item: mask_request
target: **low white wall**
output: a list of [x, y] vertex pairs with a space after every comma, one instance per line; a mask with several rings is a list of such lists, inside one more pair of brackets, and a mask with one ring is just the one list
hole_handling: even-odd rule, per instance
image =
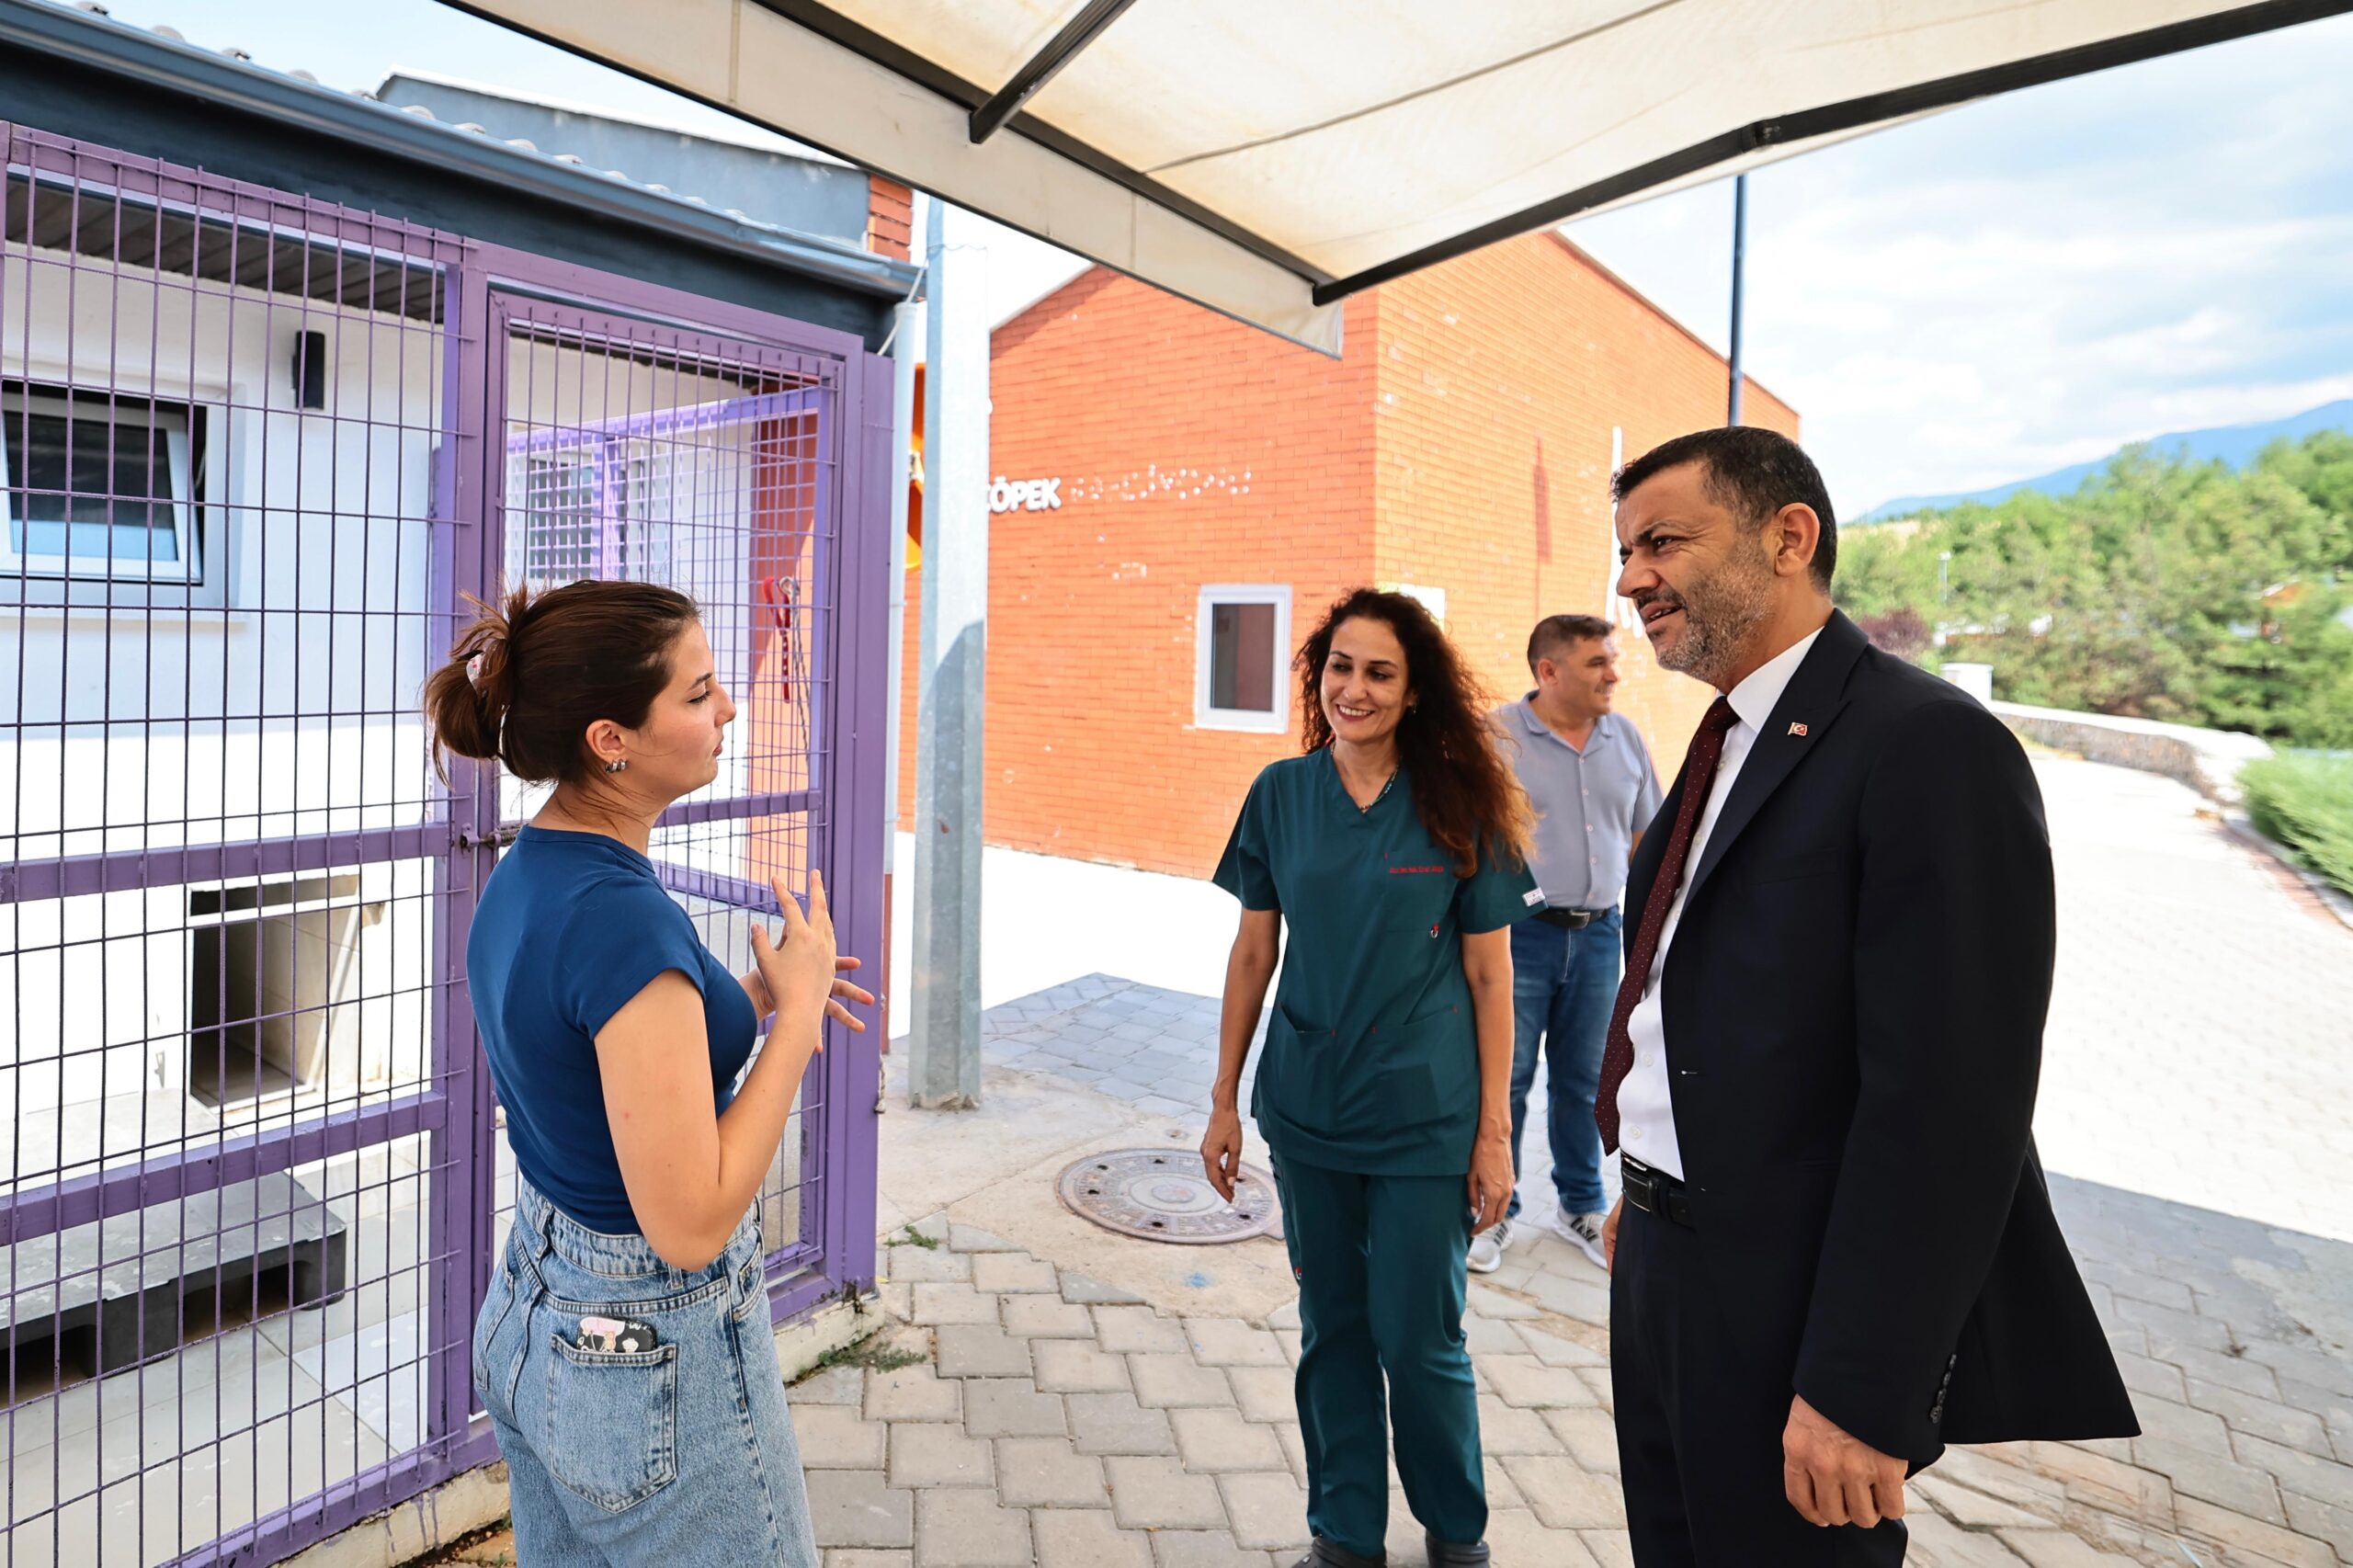
[[2235, 778], [2245, 763], [2272, 755], [2271, 745], [2256, 736], [2182, 725], [1994, 701], [1989, 707], [2017, 733], [2043, 745], [2081, 755], [2088, 760], [2157, 773], [2185, 783], [2221, 805], [2235, 807], [2243, 798]]
[[[0, 940], [16, 959], [0, 974], [0, 1101], [26, 1113], [143, 1096], [173, 1097], [185, 1090], [194, 1002], [190, 888], [177, 885], [30, 902], [0, 907]], [[430, 1027], [432, 916], [428, 864], [414, 861], [357, 868], [332, 903], [353, 913], [344, 952], [331, 952], [314, 940], [271, 951], [258, 978], [274, 996], [306, 980], [325, 992], [307, 1006], [333, 1003], [308, 1068], [310, 1093], [339, 1097], [418, 1086], [425, 1081]], [[31, 1177], [51, 1167], [26, 1163], [38, 1141], [23, 1127], [0, 1130], [0, 1150], [15, 1147], [18, 1177]], [[143, 1135], [164, 1140], [183, 1123], [171, 1114]], [[58, 1151], [70, 1162], [97, 1157], [94, 1144]], [[237, 991], [225, 1000], [240, 1012], [250, 1011], [257, 997]], [[227, 926], [275, 913], [267, 908], [221, 919]], [[283, 996], [261, 1004], [266, 1012], [294, 1005]], [[70, 1146], [81, 1123], [69, 1118], [63, 1127]], [[37, 1128], [54, 1145], [60, 1124]], [[267, 879], [274, 889], [294, 879]]]

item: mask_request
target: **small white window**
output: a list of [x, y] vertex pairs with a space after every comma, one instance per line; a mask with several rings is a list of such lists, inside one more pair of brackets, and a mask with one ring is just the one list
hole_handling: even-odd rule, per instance
[[542, 589], [597, 575], [599, 535], [596, 460], [590, 454], [562, 450], [554, 454], [528, 456], [510, 474], [510, 481], [518, 483], [524, 522], [524, 577]]
[[674, 470], [700, 457], [657, 449], [652, 443], [608, 437], [551, 450], [509, 453], [509, 518], [519, 511], [522, 522], [520, 570], [524, 579], [542, 590], [583, 579], [669, 581], [675, 525], [670, 511], [696, 488], [690, 481], [683, 484]]
[[9, 382], [0, 386], [0, 513], [6, 517], [6, 538], [0, 538], [0, 569], [36, 575], [192, 583], [202, 581], [202, 559], [191, 470], [191, 437], [202, 416], [188, 405], [123, 394]]
[[1290, 589], [1288, 585], [1208, 585], [1200, 591], [1197, 626], [1196, 725], [1205, 728], [1283, 733], [1288, 728]]

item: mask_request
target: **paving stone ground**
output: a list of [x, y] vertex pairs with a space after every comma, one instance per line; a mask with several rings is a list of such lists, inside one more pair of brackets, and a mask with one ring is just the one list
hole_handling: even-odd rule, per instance
[[[1290, 1385], [1297, 1348], [1295, 1304], [1261, 1322], [1173, 1315], [936, 1215], [881, 1249], [885, 1280], [905, 1283], [915, 1319], [926, 1300], [952, 1302], [952, 1322], [896, 1322], [869, 1353], [920, 1357], [905, 1368], [831, 1369], [792, 1390], [825, 1568], [948, 1568], [948, 1564], [1136, 1565], [1152, 1568], [1289, 1568], [1305, 1544], [1304, 1460]], [[1529, 1287], [1553, 1277], [1597, 1288], [1602, 1277], [1563, 1243], [1546, 1240], [1516, 1249], [1507, 1273], [1472, 1290], [1472, 1315], [1489, 1351], [1476, 1355], [1495, 1517], [1490, 1539], [1513, 1564], [1630, 1563], [1615, 1481], [1603, 1325], [1545, 1310]], [[1391, 1561], [1402, 1568], [1423, 1562], [1419, 1533], [1399, 1493], [1392, 1493]], [[966, 1355], [974, 1342], [1027, 1351], [987, 1360]], [[979, 1322], [972, 1301], [993, 1304], [995, 1321]], [[926, 1287], [957, 1287], [963, 1294], [925, 1297]], [[1017, 1332], [1050, 1322], [1051, 1337]]]
[[[983, 1060], [986, 1065], [1048, 1073], [1152, 1112], [1184, 1120], [1203, 1119], [1215, 1071], [1221, 1001], [1143, 985], [1103, 975], [1088, 975], [990, 1009], [984, 1022]], [[1246, 1106], [1256, 1070], [1255, 1051], [1244, 1076], [1242, 1102]]]
[[[1027, 1289], [973, 1292], [1001, 1313], [997, 1324], [893, 1324], [873, 1352], [918, 1358], [905, 1368], [833, 1368], [792, 1390], [825, 1568], [1137, 1563], [1142, 1568], [1288, 1568], [1303, 1543], [1304, 1466], [1288, 1381], [1296, 1349], [1294, 1304], [1260, 1322], [1170, 1315], [937, 1215], [881, 1248], [886, 1277], [961, 1285], [980, 1275]], [[2349, 1247], [2299, 1251], [2263, 1227], [2059, 1176], [2053, 1187], [2133, 1386], [2149, 1436], [2131, 1442], [1955, 1450], [1912, 1487], [1913, 1562], [1932, 1568], [2071, 1568], [2180, 1563], [2336, 1568], [2353, 1511], [2353, 1368], [2304, 1321], [2317, 1298], [2347, 1288]], [[1517, 1242], [1501, 1271], [1473, 1282], [1469, 1302], [1497, 1561], [1507, 1565], [1627, 1564], [1607, 1362], [1601, 1275], [1563, 1241], [1538, 1232]], [[1020, 1347], [1003, 1315], [1040, 1299], [1085, 1316], [1089, 1333], [1026, 1342], [1032, 1360], [961, 1361], [958, 1335]], [[1417, 1528], [1392, 1489], [1390, 1562], [1404, 1568], [1423, 1562]], [[1565, 1312], [1542, 1304], [1559, 1284], [1583, 1288]]]
[[[1133, 1562], [1146, 1568], [1288, 1568], [1302, 1541], [1304, 1463], [1289, 1389], [1295, 1307], [1260, 1323], [1169, 1315], [937, 1215], [881, 1249], [885, 1278], [961, 1285], [981, 1274], [1024, 1289], [972, 1292], [995, 1309], [996, 1323], [893, 1324], [869, 1353], [916, 1358], [904, 1368], [832, 1368], [792, 1390], [825, 1568], [935, 1568]], [[1930, 1568], [2066, 1568], [2177, 1562], [2336, 1568], [2353, 1541], [2353, 1373], [2325, 1305], [2353, 1287], [2353, 1247], [2293, 1245], [2254, 1223], [2056, 1176], [2053, 1190], [2135, 1393], [2147, 1435], [2131, 1442], [1957, 1450], [1913, 1485], [1914, 1562]], [[1607, 1360], [1601, 1275], [1563, 1242], [1527, 1233], [1497, 1273], [1473, 1283], [1470, 1312], [1499, 1562], [1626, 1564]], [[1024, 1341], [1004, 1316], [1043, 1300], [1086, 1320], [1086, 1333]], [[1422, 1562], [1416, 1527], [1392, 1492], [1391, 1561], [1405, 1568]], [[1566, 1312], [1543, 1305], [1562, 1284], [1582, 1288]]]
[[[2057, 1206], [2141, 1412], [2145, 1436], [2133, 1441], [1955, 1451], [1915, 1487], [1915, 1562], [1979, 1568], [2055, 1568], [2104, 1562], [2337, 1568], [2353, 1562], [2353, 934], [2287, 888], [2274, 868], [2224, 834], [2199, 796], [2167, 779], [2065, 759], [2037, 761], [2051, 818], [2060, 889], [2061, 951], [2037, 1126]], [[1540, 1388], [1554, 1403], [1540, 1414], [1558, 1452], [1511, 1456], [1503, 1468], [1526, 1508], [1499, 1512], [1501, 1531], [1562, 1527], [1614, 1459], [1601, 1360], [1607, 1279], [1532, 1225], [1478, 1298], [1470, 1330], [1483, 1383], [1513, 1417], [1512, 1393]], [[1202, 1120], [1213, 1063], [1218, 1001], [1093, 975], [992, 1010], [985, 1052], [992, 1064], [1061, 1076], [1194, 1127]], [[1563, 1369], [1594, 1394], [1586, 1409], [1562, 1397]], [[1541, 1174], [1522, 1187], [1533, 1221], [1546, 1209]], [[1155, 1386], [1182, 1381], [1173, 1361], [1146, 1369]], [[1604, 1562], [1616, 1537], [1575, 1541]], [[1528, 1437], [1518, 1420], [1489, 1446]], [[1541, 1074], [1529, 1121], [1543, 1126]]]
[[2168, 778], [2077, 761], [2046, 760], [2037, 764], [2051, 822], [2059, 892], [2059, 968], [2048, 1029], [2037, 1132], [2048, 1166], [2069, 1175], [2302, 1233], [2353, 1244], [2353, 932], [2312, 901], [2287, 892], [2273, 864], [2224, 834], [2201, 797]]

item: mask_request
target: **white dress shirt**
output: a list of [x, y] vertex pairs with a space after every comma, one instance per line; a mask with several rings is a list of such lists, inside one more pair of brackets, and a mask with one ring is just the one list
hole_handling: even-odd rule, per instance
[[[1689, 847], [1685, 880], [1668, 911], [1643, 991], [1627, 1024], [1635, 1059], [1618, 1093], [1620, 1149], [1643, 1164], [1681, 1180], [1684, 1173], [1674, 1114], [1665, 1047], [1665, 1027], [1660, 982], [1688, 892], [1691, 874], [1697, 871], [1713, 827], [1762, 727], [1820, 633], [1818, 629], [1753, 672], [1727, 695], [1738, 721], [1726, 733], [1718, 769]], [[1628, 919], [1639, 919], [1639, 913], [1628, 910]]]

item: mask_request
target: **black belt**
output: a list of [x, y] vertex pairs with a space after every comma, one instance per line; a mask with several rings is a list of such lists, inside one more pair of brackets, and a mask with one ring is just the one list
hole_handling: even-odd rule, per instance
[[1546, 907], [1537, 911], [1535, 917], [1548, 924], [1569, 930], [1582, 929], [1615, 912], [1614, 908], [1596, 909], [1561, 907]]
[[1685, 1182], [1645, 1165], [1629, 1155], [1621, 1155], [1622, 1191], [1625, 1201], [1631, 1206], [1688, 1228], [1696, 1228]]

